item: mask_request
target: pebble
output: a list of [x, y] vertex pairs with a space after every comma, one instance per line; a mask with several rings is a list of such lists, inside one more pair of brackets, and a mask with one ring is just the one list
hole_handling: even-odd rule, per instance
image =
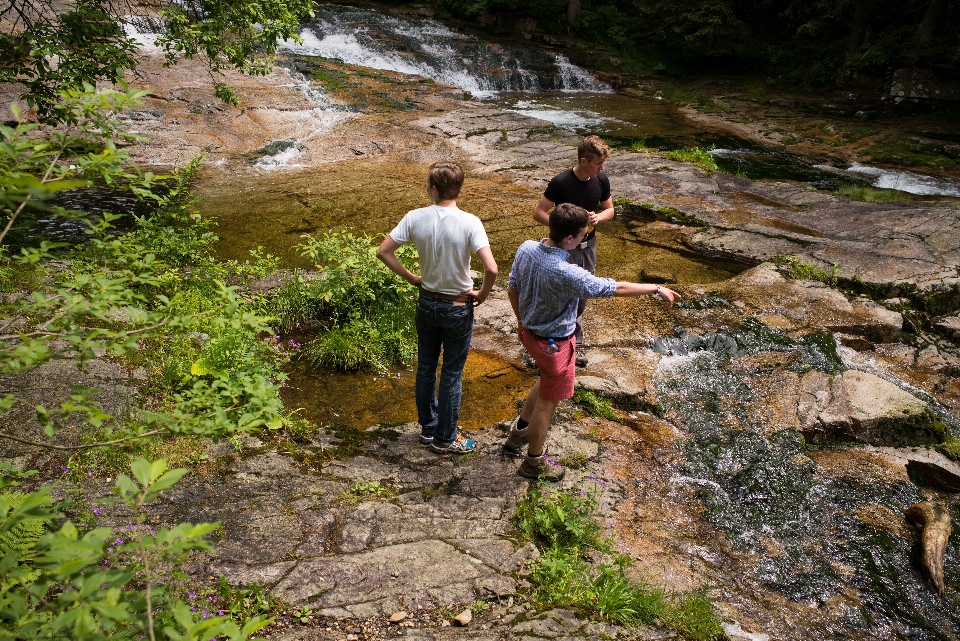
[[459, 625], [463, 626], [467, 626], [471, 622], [472, 618], [472, 612], [468, 609], [462, 612], [454, 619]]
[[391, 623], [398, 623], [402, 621], [407, 617], [407, 613], [403, 611], [399, 611], [392, 614], [389, 619]]

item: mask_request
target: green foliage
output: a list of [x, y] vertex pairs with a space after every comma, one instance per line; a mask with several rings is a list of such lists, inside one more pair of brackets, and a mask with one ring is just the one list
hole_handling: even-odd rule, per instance
[[234, 587], [228, 584], [224, 577], [220, 575], [217, 590], [217, 594], [221, 600], [221, 604], [236, 620], [245, 620], [267, 614], [279, 608], [279, 603], [264, 590], [262, 586], [255, 583], [250, 583], [243, 587]]
[[[180, 524], [172, 528], [148, 528], [144, 508], [181, 479], [186, 470], [167, 470], [166, 462], [136, 459], [130, 468], [134, 476], [120, 475], [115, 483], [113, 502], [120, 503], [132, 514], [135, 524], [116, 531], [102, 526], [84, 533], [52, 509], [48, 496], [53, 487], [44, 487], [25, 496], [18, 505], [6, 505], [0, 511], [0, 532], [10, 532], [33, 521], [64, 523], [21, 550], [10, 550], [0, 564], [0, 612], [4, 622], [4, 639], [68, 638], [77, 641], [98, 641], [151, 638], [174, 641], [219, 638], [244, 640], [270, 621], [254, 617], [240, 627], [227, 616], [198, 617], [186, 603], [165, 588], [165, 575], [194, 551], [208, 551], [212, 548], [202, 539], [220, 525], [215, 523]], [[0, 485], [12, 482], [6, 475]]]
[[[283, 379], [278, 369], [282, 358], [254, 338], [268, 330], [265, 318], [250, 311], [232, 288], [222, 283], [229, 270], [206, 253], [213, 238], [208, 223], [193, 212], [195, 198], [186, 183], [199, 167], [199, 159], [174, 176], [164, 196], [153, 195], [159, 177], [129, 169], [126, 154], [111, 143], [118, 126], [116, 110], [136, 103], [142, 92], [88, 91], [64, 93], [61, 101], [75, 113], [78, 126], [69, 133], [25, 124], [0, 128], [7, 144], [0, 146], [0, 208], [8, 223], [0, 233], [0, 247], [29, 211], [54, 210], [87, 225], [90, 240], [72, 249], [42, 240], [35, 247], [22, 240], [19, 255], [10, 260], [21, 270], [44, 273], [31, 293], [3, 301], [0, 308], [8, 320], [1, 338], [0, 373], [18, 376], [54, 359], [88, 359], [104, 354], [159, 369], [170, 394], [164, 404], [169, 411], [138, 407], [128, 421], [104, 413], [94, 401], [96, 390], [74, 388], [71, 398], [57, 407], [37, 406], [37, 415], [48, 436], [53, 436], [69, 417], [76, 415], [114, 444], [158, 434], [201, 434], [213, 437], [263, 426], [280, 426], [282, 405], [275, 385]], [[92, 184], [123, 187], [157, 203], [156, 216], [137, 218], [135, 230], [122, 236], [112, 233], [113, 214], [94, 219], [46, 205], [60, 190]], [[146, 346], [171, 360], [140, 355]], [[15, 395], [6, 396], [1, 411], [18, 402]], [[209, 337], [202, 345], [194, 337]]]
[[837, 276], [839, 269], [839, 264], [833, 264], [829, 272], [813, 264], [807, 263], [796, 257], [776, 257], [773, 262], [778, 265], [778, 270], [789, 278], [799, 280], [810, 280], [819, 281], [831, 285], [835, 285], [837, 281]]
[[708, 175], [719, 170], [718, 166], [712, 156], [703, 149], [698, 147], [692, 148], [684, 148], [667, 152], [666, 157], [671, 160], [690, 163], [702, 169]]
[[351, 489], [345, 490], [339, 495], [338, 500], [341, 504], [354, 505], [365, 501], [388, 502], [395, 502], [397, 498], [397, 494], [396, 490], [390, 487], [381, 485], [379, 482], [372, 481], [370, 482], [359, 482]]
[[[321, 324], [322, 332], [304, 348], [303, 356], [315, 365], [351, 370], [362, 369], [383, 371], [393, 363], [409, 360], [416, 352], [415, 323], [416, 289], [392, 272], [377, 258], [372, 238], [355, 236], [350, 233], [329, 233], [320, 238], [310, 238], [300, 248], [303, 254], [316, 263], [324, 277], [308, 282], [298, 281], [287, 286], [268, 308], [279, 318], [281, 325], [288, 327], [311, 320]], [[413, 268], [416, 253], [410, 246], [402, 246], [396, 254], [408, 267]]]
[[609, 399], [599, 396], [593, 392], [580, 388], [575, 391], [572, 401], [587, 410], [590, 414], [601, 417], [614, 422], [621, 422], [619, 418], [614, 411], [613, 404]]
[[[0, 556], [4, 556], [11, 551], [22, 553], [27, 551], [33, 547], [44, 533], [46, 529], [44, 520], [39, 518], [26, 518], [13, 524], [10, 529], [0, 528]], [[7, 514], [10, 510], [22, 506], [29, 495], [21, 492], [0, 492], [0, 515]]]
[[[722, 637], [722, 626], [704, 592], [685, 593], [671, 596], [664, 590], [629, 577], [627, 571], [632, 562], [629, 557], [615, 550], [612, 539], [604, 535], [596, 514], [598, 505], [597, 490], [571, 489], [546, 491], [534, 485], [529, 494], [518, 503], [516, 522], [522, 533], [545, 549], [531, 567], [531, 579], [535, 586], [533, 598], [536, 605], [543, 608], [572, 608], [591, 618], [631, 627], [657, 623], [674, 629], [687, 639], [705, 641]], [[586, 477], [601, 486], [600, 481]]]
[[537, 541], [549, 547], [569, 548], [602, 547], [606, 544], [601, 537], [602, 529], [599, 523], [593, 518], [598, 505], [596, 492], [583, 490], [579, 491], [545, 491], [535, 484], [527, 495], [518, 502], [516, 520], [518, 527], [528, 539]]
[[707, 640], [723, 638], [723, 627], [703, 589], [696, 591], [679, 595], [672, 601], [671, 606], [662, 617], [663, 621], [672, 628], [676, 630], [685, 638], [693, 640]]
[[[125, 34], [124, 23], [136, 17], [146, 18], [163, 30], [157, 44], [164, 49], [167, 64], [175, 64], [179, 58], [204, 57], [213, 73], [230, 66], [245, 73], [262, 74], [270, 70], [269, 57], [274, 54], [280, 41], [298, 38], [300, 20], [313, 15], [309, 0], [198, 0], [188, 3], [164, 0], [149, 7], [150, 11], [160, 10], [161, 22], [144, 7], [105, 0], [79, 0], [67, 3], [51, 3], [47, 0], [24, 0], [12, 4], [5, 17], [15, 22], [19, 28], [0, 34], [0, 50], [4, 51], [4, 64], [0, 66], [0, 83], [20, 83], [27, 88], [22, 97], [44, 117], [53, 122], [72, 122], [70, 110], [60, 100], [60, 91], [78, 89], [101, 80], [116, 82], [122, 80], [125, 71], [136, 68], [137, 41]], [[217, 82], [214, 93], [226, 103], [239, 104], [233, 90]]]

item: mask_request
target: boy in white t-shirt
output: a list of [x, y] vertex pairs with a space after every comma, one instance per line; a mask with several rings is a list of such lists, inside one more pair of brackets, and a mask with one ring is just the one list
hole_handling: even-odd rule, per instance
[[[473, 307], [485, 301], [493, 286], [498, 272], [483, 225], [477, 217], [459, 209], [456, 200], [463, 185], [464, 173], [455, 163], [437, 162], [430, 165], [427, 190], [433, 205], [408, 212], [396, 227], [384, 240], [377, 251], [378, 258], [407, 282], [420, 288], [416, 316], [418, 340], [418, 364], [415, 395], [419, 421], [421, 428], [420, 442], [438, 453], [466, 454], [475, 450], [475, 442], [458, 433], [458, 420], [462, 389], [462, 374], [471, 343], [473, 324]], [[410, 272], [395, 255], [396, 249], [410, 241], [418, 251], [421, 277]], [[476, 253], [484, 268], [483, 282], [479, 290], [474, 289], [470, 273], [471, 253]], [[437, 368], [442, 350], [443, 359], [438, 392], [436, 388]]]

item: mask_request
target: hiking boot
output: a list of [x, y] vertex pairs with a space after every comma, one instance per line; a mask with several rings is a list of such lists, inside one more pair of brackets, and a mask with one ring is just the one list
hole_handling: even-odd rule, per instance
[[422, 434], [419, 437], [419, 441], [421, 445], [428, 446], [432, 444], [434, 440], [432, 436], [426, 436]]
[[515, 458], [520, 458], [526, 455], [526, 450], [529, 438], [529, 434], [527, 430], [519, 431], [512, 430], [510, 435], [503, 445], [503, 454]]
[[541, 479], [550, 482], [557, 482], [563, 479], [565, 474], [565, 470], [562, 465], [545, 455], [536, 457], [528, 455], [519, 468], [517, 473], [523, 477], [531, 479]]
[[430, 445], [430, 449], [434, 452], [440, 454], [452, 454], [461, 455], [468, 454], [475, 451], [476, 445], [475, 440], [466, 438], [460, 433], [454, 441], [447, 443], [439, 443], [434, 440]]

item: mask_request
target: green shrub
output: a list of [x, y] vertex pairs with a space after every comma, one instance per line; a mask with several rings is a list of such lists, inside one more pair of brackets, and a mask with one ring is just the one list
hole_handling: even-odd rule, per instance
[[[53, 510], [49, 495], [53, 488], [48, 486], [20, 498], [15, 506], [0, 498], [0, 531], [11, 533], [34, 522], [60, 522], [62, 526], [37, 538], [23, 538], [18, 549], [8, 550], [0, 567], [0, 611], [3, 617], [2, 637], [13, 639], [70, 639], [74, 641], [120, 641], [153, 638], [166, 640], [219, 638], [242, 641], [269, 622], [248, 611], [235, 613], [242, 628], [229, 616], [206, 616], [201, 612], [194, 612], [175, 591], [166, 589], [173, 568], [179, 567], [192, 552], [212, 549], [202, 538], [217, 529], [219, 523], [180, 524], [172, 528], [147, 526], [143, 505], [158, 499], [162, 491], [175, 485], [187, 470], [167, 470], [166, 462], [136, 459], [131, 466], [133, 478], [124, 474], [117, 478], [114, 492], [135, 523], [120, 529], [100, 527], [85, 532]], [[14, 471], [4, 466], [0, 487], [10, 486]]]
[[[409, 360], [416, 352], [415, 308], [417, 290], [387, 268], [376, 256], [372, 238], [345, 233], [329, 233], [320, 238], [311, 238], [300, 248], [303, 254], [318, 264], [324, 277], [307, 283], [295, 282], [283, 290], [275, 299], [275, 309], [282, 311], [281, 324], [288, 326], [310, 320], [322, 326], [318, 336], [307, 345], [303, 353], [305, 358], [315, 365], [347, 370], [365, 370], [382, 371], [392, 364]], [[397, 251], [397, 255], [408, 267], [413, 268], [416, 255], [414, 248], [405, 245]]]

